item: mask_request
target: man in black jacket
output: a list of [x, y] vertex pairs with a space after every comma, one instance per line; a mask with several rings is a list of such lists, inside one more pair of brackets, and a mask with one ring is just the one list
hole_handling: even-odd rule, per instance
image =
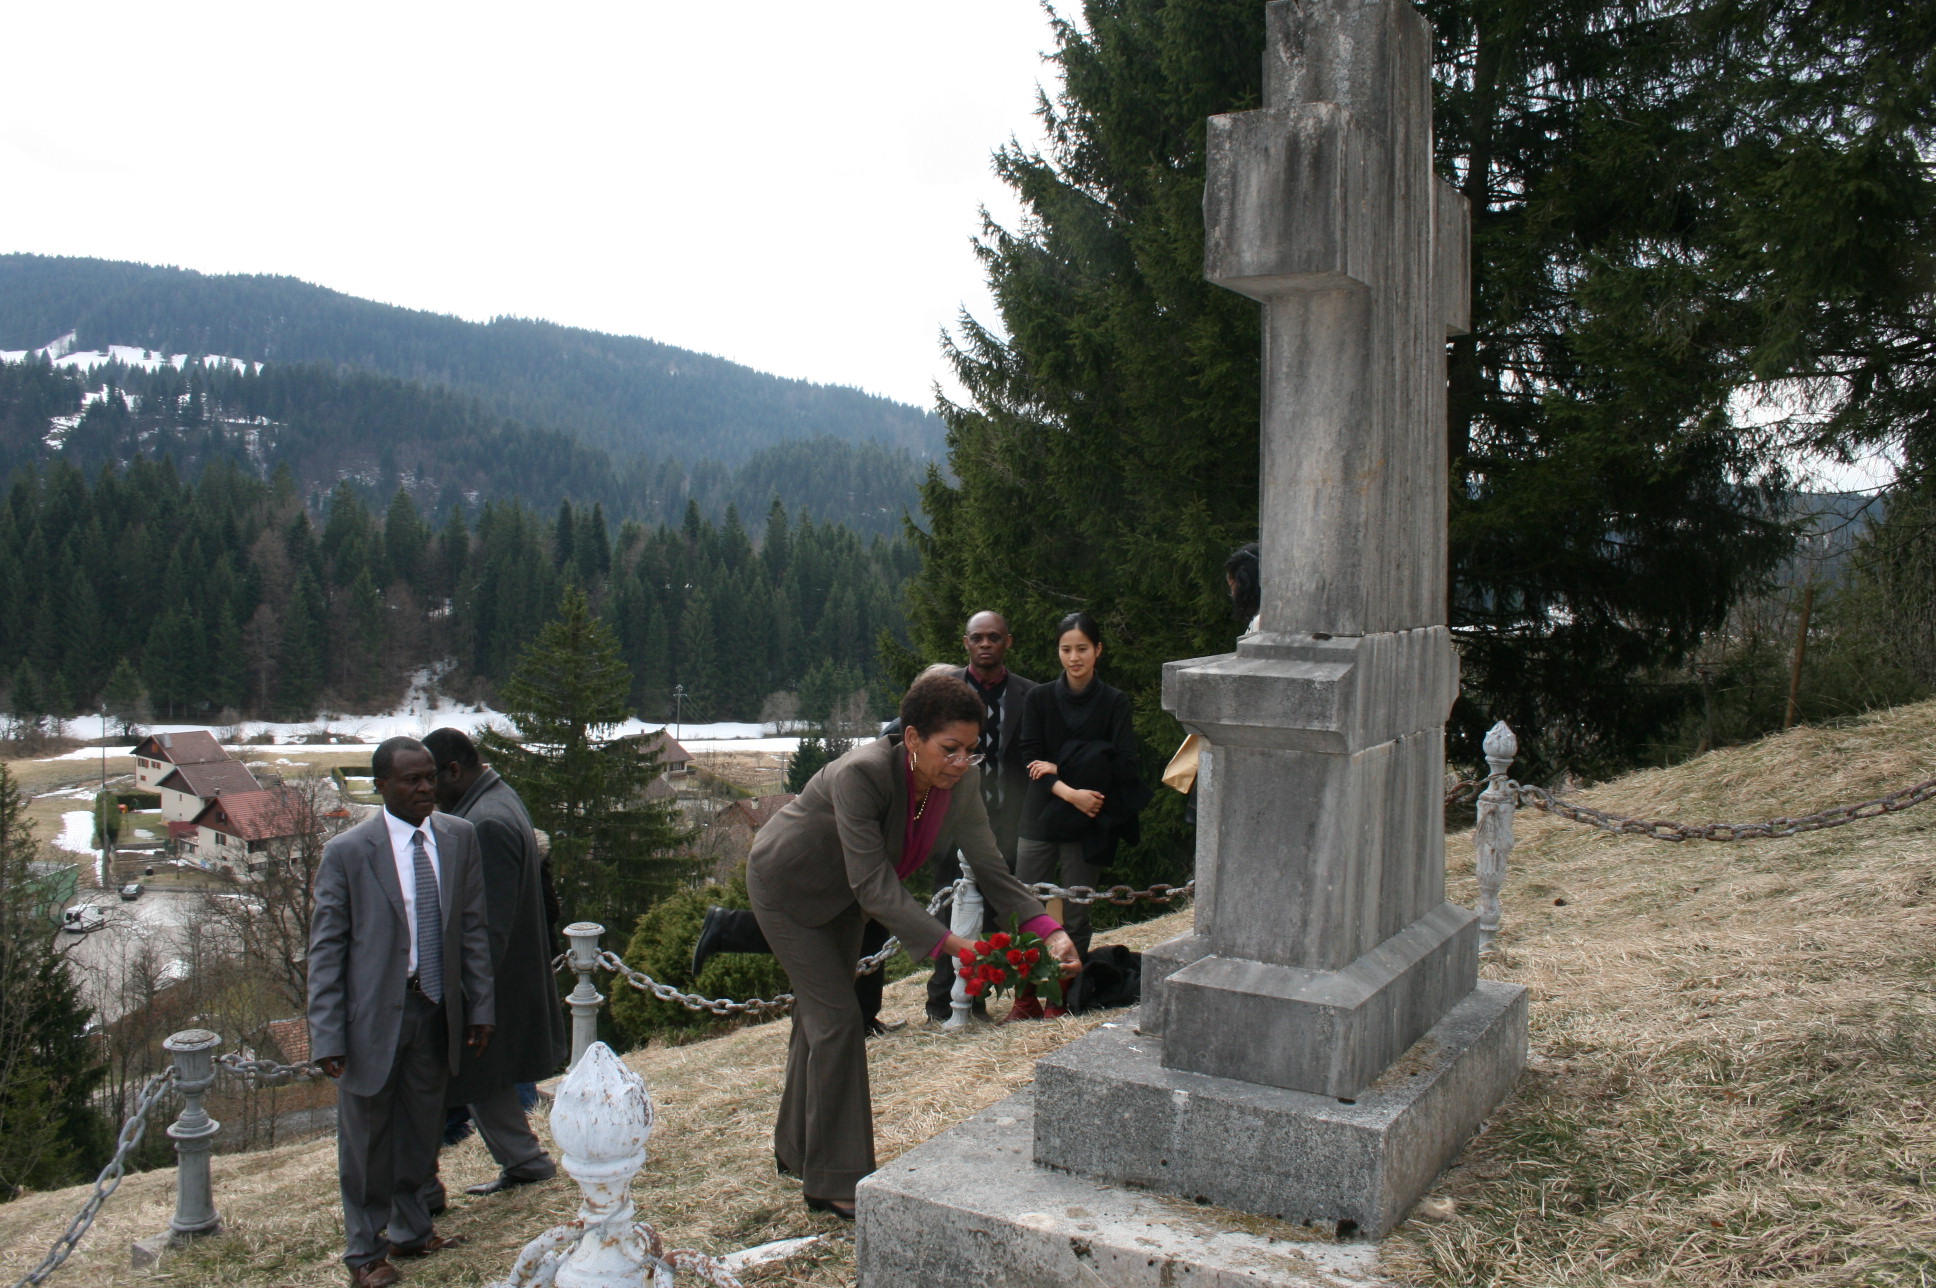
[[[975, 751], [985, 756], [979, 767], [981, 792], [995, 840], [1011, 872], [1015, 871], [1018, 826], [1028, 783], [1027, 770], [1018, 746], [1024, 696], [1037, 682], [1007, 670], [1004, 660], [1014, 641], [1005, 617], [988, 609], [969, 618], [962, 640], [969, 660], [959, 674], [983, 700], [985, 710], [982, 733]], [[930, 1019], [940, 1023], [949, 1019], [955, 972], [952, 960], [938, 961], [928, 984], [926, 1010]], [[931, 868], [936, 890], [961, 876], [958, 855], [938, 856]]]
[[459, 730], [443, 727], [423, 738], [437, 766], [436, 793], [438, 809], [468, 820], [476, 828], [482, 862], [490, 946], [501, 1021], [492, 1044], [481, 1056], [467, 1054], [447, 1093], [448, 1103], [468, 1106], [482, 1138], [501, 1171], [496, 1179], [467, 1189], [472, 1195], [486, 1195], [553, 1177], [557, 1168], [529, 1126], [517, 1085], [547, 1078], [564, 1063], [568, 1049], [564, 1018], [551, 965], [554, 931], [548, 920], [546, 878], [529, 814], [515, 791], [481, 759], [471, 739]]

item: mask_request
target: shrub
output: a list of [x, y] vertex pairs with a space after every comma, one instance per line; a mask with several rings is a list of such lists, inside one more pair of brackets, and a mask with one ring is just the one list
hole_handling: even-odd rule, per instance
[[[750, 906], [742, 866], [729, 882], [680, 891], [660, 899], [640, 919], [622, 955], [629, 965], [662, 983], [713, 998], [772, 998], [789, 990], [787, 976], [774, 957], [763, 954], [725, 953], [715, 955], [695, 980], [689, 965], [709, 905], [744, 909]], [[738, 1017], [720, 1017], [664, 1001], [622, 983], [614, 986], [611, 1012], [621, 1038], [636, 1048], [655, 1036], [683, 1042], [722, 1031], [745, 1021]]]

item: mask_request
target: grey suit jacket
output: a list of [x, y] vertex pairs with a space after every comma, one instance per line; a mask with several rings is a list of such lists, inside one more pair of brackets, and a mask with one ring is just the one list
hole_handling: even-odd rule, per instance
[[490, 1043], [481, 1057], [465, 1050], [460, 1070], [446, 1091], [449, 1103], [463, 1105], [510, 1084], [546, 1079], [564, 1063], [568, 1050], [564, 1013], [551, 963], [553, 933], [547, 917], [537, 841], [526, 809], [517, 792], [494, 771], [487, 768], [450, 813], [471, 823], [476, 830], [486, 902], [496, 1011], [500, 1018]]
[[[856, 904], [870, 917], [888, 928], [917, 960], [930, 954], [949, 932], [904, 887], [894, 871], [904, 848], [907, 806], [905, 756], [898, 732], [856, 748], [818, 771], [800, 794], [756, 833], [748, 863], [748, 886], [756, 905], [782, 910], [803, 927], [822, 926]], [[928, 858], [960, 848], [982, 892], [1004, 926], [1012, 916], [1024, 921], [1045, 911], [1009, 871], [990, 830], [980, 792], [970, 776], [951, 792], [949, 808]]]
[[[388, 1079], [398, 1046], [406, 994], [410, 943], [401, 889], [382, 810], [327, 843], [316, 877], [307, 971], [310, 1046], [314, 1059], [341, 1056], [347, 1063], [339, 1085], [346, 1093], [376, 1095]], [[439, 858], [450, 1070], [457, 1072], [465, 1025], [496, 1023], [485, 896], [475, 833], [468, 821], [435, 813], [425, 824], [433, 830]]]

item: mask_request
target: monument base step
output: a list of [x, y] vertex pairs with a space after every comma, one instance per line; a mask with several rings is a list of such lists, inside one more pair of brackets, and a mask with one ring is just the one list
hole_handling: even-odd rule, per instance
[[1375, 1245], [1329, 1242], [1317, 1231], [1103, 1183], [1032, 1164], [1033, 1095], [1025, 1089], [921, 1145], [864, 1179], [857, 1190], [857, 1288], [1184, 1288], [1389, 1288], [1393, 1281], [1380, 1276]]
[[1137, 1033], [1132, 1019], [1101, 1027], [1036, 1062], [1034, 1161], [1100, 1179], [1299, 1223], [1313, 1223], [1378, 1239], [1399, 1223], [1507, 1094], [1524, 1066], [1528, 1042], [1526, 992], [1520, 986], [1483, 981], [1369, 1087], [1348, 1101], [1163, 1067], [1163, 1038]]

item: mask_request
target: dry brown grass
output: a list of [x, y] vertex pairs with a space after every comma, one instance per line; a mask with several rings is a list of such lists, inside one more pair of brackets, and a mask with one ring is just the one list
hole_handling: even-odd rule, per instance
[[[1407, 1226], [1388, 1247], [1387, 1262], [1424, 1283], [1540, 1285], [1927, 1285], [1936, 1282], [1936, 884], [1936, 803], [1900, 814], [1790, 839], [1722, 844], [1617, 838], [1522, 812], [1500, 955], [1486, 973], [1532, 989], [1533, 1063], [1514, 1096], [1441, 1186], [1459, 1207], [1453, 1223]], [[1746, 821], [1870, 798], [1936, 773], [1936, 704], [1918, 704], [1839, 728], [1805, 728], [1581, 793], [1599, 809], [1686, 821]], [[1452, 840], [1454, 899], [1473, 899], [1469, 839]]]
[[[1450, 1222], [1406, 1225], [1385, 1246], [1389, 1268], [1417, 1283], [1443, 1285], [1928, 1285], [1936, 1282], [1936, 921], [1936, 802], [1896, 816], [1788, 840], [1717, 844], [1610, 837], [1529, 813], [1522, 815], [1500, 955], [1486, 972], [1533, 990], [1533, 1063], [1516, 1092], [1439, 1188], [1458, 1204]], [[676, 1245], [718, 1252], [812, 1231], [836, 1236], [819, 1255], [755, 1272], [748, 1283], [828, 1286], [852, 1283], [852, 1244], [843, 1225], [804, 1213], [796, 1189], [774, 1176], [768, 1140], [788, 1026], [780, 1022], [633, 1057], [661, 1108], [650, 1161], [634, 1187], [640, 1211]], [[128, 1241], [163, 1228], [173, 1202], [167, 1173], [130, 1178], [56, 1287], [164, 1282], [277, 1288], [340, 1283], [333, 1148], [328, 1141], [215, 1161], [228, 1235], [170, 1255], [157, 1275], [127, 1270]], [[1866, 798], [1927, 776], [1936, 762], [1936, 704], [1922, 704], [1841, 729], [1804, 729], [1668, 770], [1639, 774], [1582, 795], [1600, 808], [1694, 820], [1740, 821]], [[1027, 1081], [1032, 1058], [1086, 1031], [1099, 1019], [1068, 1019], [951, 1036], [911, 1031], [869, 1046], [883, 1162]], [[571, 1213], [570, 1186], [560, 1183], [455, 1204], [440, 1228], [469, 1235], [472, 1245], [413, 1273], [423, 1283], [484, 1284], [504, 1271], [525, 1239]], [[0, 1205], [0, 1275], [32, 1263], [80, 1200], [77, 1190]], [[445, 1155], [453, 1187], [488, 1178], [492, 1164], [474, 1141]], [[1187, 911], [1111, 936], [1142, 947], [1188, 925]], [[1453, 898], [1472, 899], [1469, 838], [1451, 839]], [[919, 1015], [919, 981], [889, 987], [888, 1014]]]
[[[749, 1027], [711, 1041], [634, 1053], [627, 1061], [644, 1076], [659, 1111], [649, 1161], [632, 1188], [638, 1210], [675, 1246], [719, 1253], [810, 1232], [835, 1236], [823, 1252], [748, 1273], [749, 1285], [844, 1285], [853, 1282], [851, 1226], [804, 1211], [799, 1188], [774, 1174], [770, 1139], [789, 1027], [785, 1021]], [[228, 1228], [224, 1235], [167, 1255], [157, 1273], [128, 1269], [129, 1243], [164, 1228], [174, 1205], [171, 1172], [129, 1177], [79, 1252], [54, 1282], [57, 1288], [153, 1283], [298, 1288], [344, 1282], [332, 1139], [249, 1155], [219, 1156], [213, 1162], [218, 1205]], [[879, 1158], [883, 1163], [1027, 1083], [1035, 1059], [1111, 1017], [1107, 1014], [1009, 1026], [980, 1026], [963, 1036], [920, 1029], [924, 975], [888, 986], [884, 1015], [909, 1019], [910, 1027], [869, 1045]], [[469, 1245], [407, 1274], [424, 1283], [481, 1286], [504, 1274], [527, 1239], [576, 1213], [575, 1187], [563, 1180], [482, 1200], [457, 1196], [438, 1229], [468, 1236]], [[37, 1260], [79, 1203], [83, 1192], [65, 1189], [0, 1206], [0, 1278], [9, 1281]], [[453, 1192], [495, 1174], [489, 1156], [474, 1139], [444, 1154], [445, 1179]], [[1182, 931], [1188, 912], [1118, 931], [1107, 938], [1139, 948]]]

